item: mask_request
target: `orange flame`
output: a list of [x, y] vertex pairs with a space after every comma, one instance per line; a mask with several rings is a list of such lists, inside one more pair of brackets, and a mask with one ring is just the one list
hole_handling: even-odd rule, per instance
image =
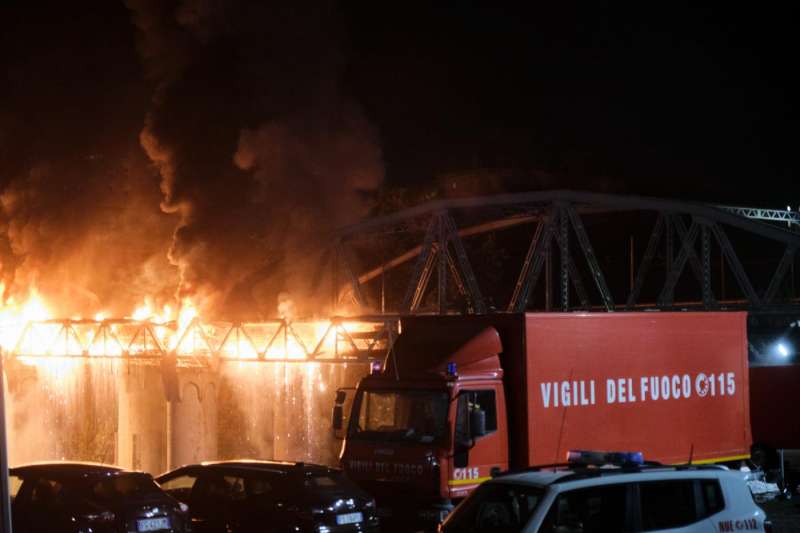
[[96, 312], [93, 319], [45, 322], [53, 318], [46, 304], [36, 290], [31, 290], [30, 295], [24, 302], [16, 302], [12, 297], [0, 309], [0, 346], [6, 351], [18, 351], [20, 355], [65, 355], [116, 356], [168, 351], [179, 355], [192, 356], [217, 354], [221, 357], [237, 359], [306, 359], [313, 353], [320, 357], [336, 357], [369, 347], [356, 333], [374, 330], [374, 325], [354, 321], [335, 324], [329, 321], [276, 321], [254, 324], [214, 325], [201, 322], [199, 309], [191, 299], [184, 299], [178, 309], [165, 305], [158, 310], [150, 298], [133, 311], [127, 320], [110, 320], [107, 311]]

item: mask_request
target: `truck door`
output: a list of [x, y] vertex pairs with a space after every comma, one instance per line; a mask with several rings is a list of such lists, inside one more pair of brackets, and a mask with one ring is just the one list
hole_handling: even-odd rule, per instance
[[[502, 391], [498, 391], [496, 385], [486, 388], [462, 390], [458, 395], [455, 410], [454, 449], [452, 465], [448, 483], [451, 493], [463, 492], [490, 478], [493, 471], [502, 471], [508, 469], [508, 455], [507, 436], [505, 431], [500, 431], [498, 422], [506, 415]], [[453, 494], [454, 498], [462, 494]]]

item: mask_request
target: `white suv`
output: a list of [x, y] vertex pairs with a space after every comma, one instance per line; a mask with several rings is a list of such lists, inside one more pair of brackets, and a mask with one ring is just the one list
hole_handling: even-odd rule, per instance
[[454, 510], [440, 528], [440, 533], [489, 532], [600, 533], [665, 531], [682, 533], [756, 531], [770, 532], [772, 528], [763, 511], [755, 503], [741, 473], [717, 466], [624, 466], [609, 467], [571, 466], [567, 467], [533, 468], [521, 473], [502, 475], [482, 484]]

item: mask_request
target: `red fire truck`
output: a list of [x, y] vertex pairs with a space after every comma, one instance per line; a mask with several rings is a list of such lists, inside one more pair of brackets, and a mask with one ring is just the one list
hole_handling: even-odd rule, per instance
[[[642, 451], [647, 459], [670, 463], [732, 461], [749, 457], [751, 442], [746, 313], [652, 313], [556, 314], [501, 314], [481, 316], [421, 316], [402, 319], [401, 334], [383, 367], [360, 381], [353, 395], [340, 389], [333, 413], [334, 427], [345, 434], [340, 459], [349, 476], [377, 498], [379, 512], [392, 524], [411, 521], [418, 525], [441, 520], [458, 500], [495, 472], [537, 464], [562, 462], [569, 449]], [[344, 406], [352, 402], [348, 417]]]

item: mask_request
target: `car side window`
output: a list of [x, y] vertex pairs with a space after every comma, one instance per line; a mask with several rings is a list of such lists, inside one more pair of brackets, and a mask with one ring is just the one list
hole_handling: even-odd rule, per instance
[[642, 531], [653, 531], [686, 526], [697, 521], [698, 517], [695, 503], [694, 480], [689, 479], [640, 482], [639, 484], [641, 511]]
[[542, 499], [544, 492], [541, 488], [529, 486], [497, 483], [491, 483], [480, 486], [462, 505], [461, 512], [446, 523], [443, 529], [445, 533], [465, 531], [483, 531], [509, 533], [521, 531], [529, 521]]
[[470, 415], [473, 411], [483, 411], [485, 418], [485, 429], [487, 434], [497, 430], [497, 418], [495, 394], [495, 390], [484, 390], [476, 391], [468, 390], [459, 394], [456, 412], [455, 436], [456, 442], [466, 442], [470, 437], [469, 433]]
[[196, 484], [192, 494], [192, 498], [193, 502], [205, 505], [218, 505], [223, 504], [231, 500], [232, 488], [232, 484], [228, 482], [226, 478], [218, 475], [202, 476]]
[[698, 514], [698, 518], [705, 518], [721, 511], [725, 508], [725, 503], [720, 484], [718, 479], [703, 479], [698, 481], [701, 497], [700, 501], [702, 502], [703, 508]]
[[474, 408], [479, 409], [484, 411], [485, 415], [486, 431], [489, 433], [497, 430], [497, 419], [495, 395], [495, 390], [483, 390], [481, 391], [476, 391], [474, 397]]
[[273, 490], [273, 487], [269, 480], [259, 477], [255, 477], [253, 478], [248, 478], [244, 479], [246, 496], [249, 499], [258, 499], [270, 497]]
[[287, 497], [287, 493], [284, 487], [275, 484], [269, 476], [258, 475], [244, 478], [244, 490], [243, 499], [234, 502], [234, 505], [240, 506], [241, 511], [247, 514], [251, 520], [255, 520], [274, 512], [274, 505], [281, 499]]
[[37, 478], [33, 485], [30, 496], [30, 503], [37, 506], [48, 507], [61, 503], [63, 486], [59, 481], [45, 478]]
[[14, 475], [9, 475], [9, 494], [11, 502], [14, 501], [23, 483], [23, 479], [19, 477]]
[[245, 483], [244, 478], [235, 476], [224, 476], [224, 480], [229, 487], [229, 499], [235, 501], [243, 500], [246, 498]]
[[545, 533], [622, 533], [628, 530], [627, 485], [623, 484], [610, 484], [572, 490], [561, 493], [554, 502], [539, 531]]
[[180, 501], [186, 503], [189, 499], [198, 476], [185, 474], [187, 475], [181, 475], [159, 483], [161, 489]]

